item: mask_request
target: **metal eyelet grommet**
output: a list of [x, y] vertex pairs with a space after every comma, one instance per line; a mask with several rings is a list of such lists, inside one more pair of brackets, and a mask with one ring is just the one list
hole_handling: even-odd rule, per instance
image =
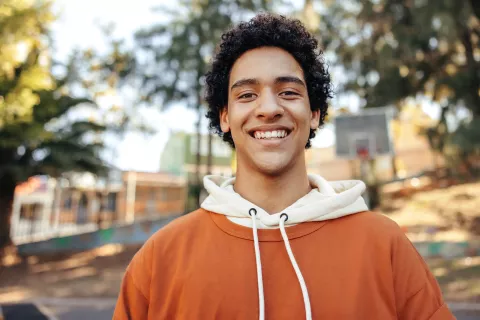
[[249, 211], [249, 215], [252, 216], [252, 213], [255, 217], [257, 213], [257, 211], [255, 208], [251, 208]]
[[281, 219], [284, 215], [286, 217], [285, 222], [288, 221], [288, 217], [289, 218], [287, 214], [286, 213], [282, 213], [280, 216]]

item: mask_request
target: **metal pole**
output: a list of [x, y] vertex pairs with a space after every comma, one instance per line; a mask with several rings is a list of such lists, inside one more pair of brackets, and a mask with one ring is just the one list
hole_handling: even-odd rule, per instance
[[126, 206], [126, 217], [125, 219], [127, 223], [133, 223], [134, 219], [135, 212], [135, 205], [136, 183], [136, 172], [128, 172], [127, 181], [127, 185]]

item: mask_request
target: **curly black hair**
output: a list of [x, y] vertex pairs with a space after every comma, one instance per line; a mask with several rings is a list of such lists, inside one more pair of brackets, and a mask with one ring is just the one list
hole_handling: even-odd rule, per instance
[[[208, 110], [206, 116], [209, 120], [209, 128], [220, 136], [235, 149], [235, 145], [230, 132], [223, 133], [220, 126], [220, 112], [228, 105], [228, 87], [230, 72], [233, 65], [238, 58], [247, 51], [261, 47], [278, 47], [290, 53], [303, 69], [312, 111], [320, 110], [320, 127], [324, 124], [328, 106], [327, 100], [333, 96], [330, 76], [323, 58], [323, 53], [318, 48], [318, 41], [310, 34], [299, 20], [288, 18], [284, 16], [268, 13], [262, 13], [257, 15], [249, 21], [241, 23], [222, 35], [220, 45], [211, 65], [211, 69], [205, 76], [206, 86], [205, 99], [208, 105]], [[311, 129], [306, 148], [311, 146], [310, 140], [314, 137], [316, 130]]]

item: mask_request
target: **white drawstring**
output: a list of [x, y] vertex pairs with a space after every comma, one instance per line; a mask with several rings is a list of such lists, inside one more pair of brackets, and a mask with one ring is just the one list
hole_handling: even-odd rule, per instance
[[288, 216], [285, 212], [280, 215], [280, 219], [279, 226], [280, 224], [280, 229], [285, 245], [288, 254], [291, 262], [296, 274], [301, 288], [304, 301], [306, 317], [307, 320], [312, 320], [311, 307], [307, 287], [302, 274], [293, 254], [285, 229], [284, 223], [288, 220]]
[[[288, 215], [283, 212], [280, 216], [279, 226], [289, 258], [297, 276], [301, 289], [304, 301], [306, 317], [307, 320], [312, 320], [311, 307], [307, 288], [302, 274], [293, 254], [285, 229], [284, 223], [288, 220]], [[250, 208], [249, 213], [252, 218], [254, 244], [257, 270], [257, 278], [259, 298], [259, 319], [264, 320], [265, 316], [264, 296], [263, 285], [262, 267], [261, 266], [260, 252], [256, 222], [256, 216], [257, 212], [255, 208]]]
[[256, 222], [256, 213], [258, 212], [253, 208], [248, 211], [252, 218], [253, 228], [253, 233], [255, 252], [256, 261], [257, 275], [258, 290], [259, 298], [259, 319], [264, 320], [265, 316], [264, 294], [263, 287], [263, 280], [261, 262], [260, 255], [260, 251], [257, 231]]

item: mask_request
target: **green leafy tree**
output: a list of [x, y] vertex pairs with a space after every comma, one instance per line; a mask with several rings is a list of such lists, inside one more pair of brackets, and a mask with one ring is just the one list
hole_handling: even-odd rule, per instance
[[[0, 130], [0, 247], [8, 244], [10, 235], [10, 223], [11, 207], [16, 185], [25, 180], [30, 176], [38, 174], [47, 174], [53, 176], [57, 176], [66, 171], [88, 171], [101, 174], [106, 169], [98, 154], [103, 147], [102, 141], [95, 138], [107, 128], [105, 126], [94, 122], [86, 121], [75, 121], [71, 122], [61, 118], [74, 108], [83, 104], [92, 102], [88, 99], [74, 97], [62, 94], [62, 80], [53, 79], [55, 86], [59, 89], [33, 91], [38, 97], [38, 101], [32, 108], [29, 121], [6, 123]], [[55, 126], [55, 130], [50, 130], [48, 126]]]
[[34, 6], [30, 6], [27, 1], [6, 0], [0, 3], [0, 83], [2, 91], [0, 95], [0, 129], [8, 123], [18, 123], [30, 121], [33, 111], [33, 106], [39, 102], [39, 96], [34, 92], [38, 90], [52, 89], [54, 84], [49, 71], [49, 58], [46, 52], [46, 44], [42, 39], [46, 34], [46, 28], [54, 19], [48, 2], [38, 3]]
[[[47, 1], [6, 1], [0, 3], [0, 207], [0, 248], [10, 243], [10, 223], [11, 209], [16, 185], [34, 174], [46, 174], [57, 177], [66, 172], [75, 171], [86, 171], [98, 174], [106, 173], [107, 168], [100, 155], [104, 147], [102, 136], [110, 128], [121, 128], [126, 121], [124, 116], [116, 117], [113, 122], [104, 121], [107, 117], [103, 111], [104, 118], [99, 117], [102, 113], [94, 102], [95, 89], [89, 88], [87, 84], [92, 81], [102, 82], [110, 73], [127, 71], [130, 65], [128, 56], [113, 47], [107, 57], [94, 67], [84, 55], [74, 54], [68, 64], [63, 67], [63, 75], [59, 76], [52, 73], [53, 66], [49, 37], [49, 25], [54, 19], [51, 10], [51, 3]], [[91, 79], [82, 79], [82, 74], [94, 74], [92, 68], [98, 71]], [[86, 109], [89, 115], [84, 116]]]
[[383, 106], [397, 103], [408, 97], [414, 97], [419, 94], [430, 98], [444, 105], [463, 103], [477, 118], [480, 114], [480, 97], [478, 91], [480, 87], [479, 62], [479, 49], [480, 22], [474, 11], [474, 1], [465, 0], [461, 1], [445, 0], [434, 1], [386, 0], [353, 0], [331, 5], [324, 16], [330, 37], [329, 48], [336, 52], [340, 61], [349, 73], [349, 80], [344, 89], [354, 91], [364, 98], [367, 107]]

